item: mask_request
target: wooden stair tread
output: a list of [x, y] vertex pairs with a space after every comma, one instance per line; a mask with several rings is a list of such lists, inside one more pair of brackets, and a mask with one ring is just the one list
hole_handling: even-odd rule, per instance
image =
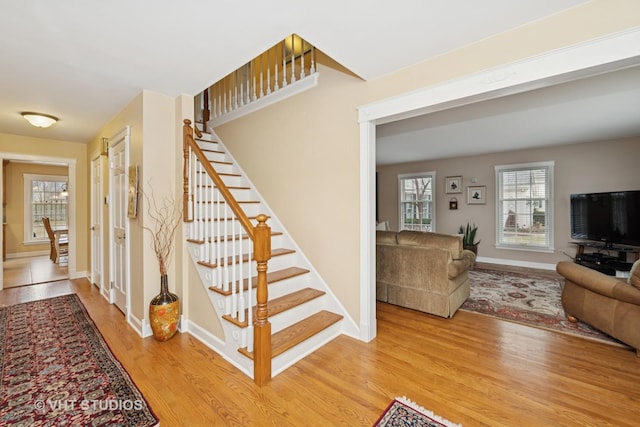
[[[187, 239], [188, 242], [198, 244], [204, 244], [205, 242], [204, 240], [192, 239]], [[273, 237], [282, 235], [283, 233], [278, 231], [274, 233], [272, 230], [271, 235]], [[242, 240], [245, 240], [249, 238], [249, 236], [245, 234], [241, 235]], [[226, 241], [230, 241], [232, 240], [231, 236], [228, 236], [222, 240]], [[219, 239], [220, 238], [214, 238], [212, 243], [217, 243]], [[211, 239], [209, 239], [209, 242], [211, 242]]]
[[[268, 285], [276, 283], [280, 281], [295, 277], [300, 275], [307, 274], [309, 270], [296, 267], [290, 267], [284, 269], [275, 271], [271, 271], [267, 273], [267, 283]], [[231, 291], [225, 291], [212, 286], [209, 289], [219, 294], [227, 296], [231, 295]], [[243, 291], [247, 291], [249, 287], [249, 279], [243, 279]], [[252, 288], [255, 288], [257, 285], [257, 276], [251, 277]]]
[[[272, 335], [271, 342], [272, 358], [274, 358], [327, 328], [337, 322], [343, 319], [343, 316], [324, 310], [323, 310], [296, 323]], [[238, 351], [253, 360], [253, 352], [249, 352], [246, 347], [238, 349]]]
[[[311, 288], [305, 288], [269, 301], [268, 304], [268, 316], [271, 317], [315, 299], [325, 294], [326, 292]], [[245, 309], [245, 319], [242, 323], [236, 318], [226, 315], [222, 316], [224, 319], [240, 327], [247, 327], [248, 309]], [[253, 317], [255, 320], [255, 306], [253, 309]]]
[[[225, 261], [226, 265], [237, 264], [241, 260], [244, 262], [249, 262], [249, 254], [243, 254], [241, 259], [240, 255], [235, 256], [235, 260], [233, 256], [228, 256]], [[288, 254], [295, 253], [295, 250], [292, 249], [282, 248], [271, 249], [271, 258]], [[205, 266], [211, 268], [217, 268], [219, 264], [213, 264], [202, 261], [198, 261], [197, 264]], [[255, 260], [252, 253], [251, 255], [251, 261]]]

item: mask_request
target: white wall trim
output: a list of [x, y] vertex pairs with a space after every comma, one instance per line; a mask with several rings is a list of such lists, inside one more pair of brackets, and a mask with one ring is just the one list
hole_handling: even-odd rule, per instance
[[238, 369], [251, 378], [253, 378], [253, 373], [237, 362], [226, 355], [226, 343], [206, 330], [196, 323], [187, 319], [181, 322], [181, 331], [189, 333], [205, 345], [214, 351]]
[[360, 139], [360, 290], [361, 340], [368, 341], [375, 337], [375, 306], [375, 223], [373, 219], [375, 208], [375, 126], [381, 124], [507, 95], [625, 68], [640, 64], [640, 26], [632, 29], [597, 39], [560, 49], [471, 75], [365, 105], [359, 107]]
[[[23, 161], [37, 163], [61, 165], [68, 167], [68, 189], [69, 193], [68, 204], [68, 219], [69, 231], [68, 238], [70, 242], [68, 252], [68, 271], [69, 277], [76, 277], [77, 254], [78, 248], [76, 225], [76, 207], [77, 203], [76, 184], [76, 178], [77, 160], [72, 158], [52, 157], [14, 153], [0, 152], [0, 159]], [[3, 279], [0, 275], [0, 290], [3, 290]], [[0, 270], [3, 270], [3, 262], [0, 257]], [[0, 230], [0, 238], [3, 238], [2, 233]], [[0, 184], [0, 194], [3, 188]]]
[[211, 129], [264, 108], [317, 86], [320, 73], [316, 72], [315, 73], [288, 85], [260, 98], [234, 110], [212, 119], [207, 122], [207, 128]]

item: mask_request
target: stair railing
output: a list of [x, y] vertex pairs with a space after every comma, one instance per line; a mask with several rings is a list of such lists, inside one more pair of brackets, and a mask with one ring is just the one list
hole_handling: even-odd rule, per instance
[[[254, 354], [254, 380], [259, 386], [268, 383], [271, 378], [271, 326], [268, 320], [268, 301], [267, 278], [268, 261], [271, 256], [271, 229], [266, 223], [268, 217], [263, 214], [256, 215], [257, 225], [253, 224], [193, 137], [194, 130], [189, 119], [185, 119], [183, 129], [183, 202], [184, 222], [188, 224], [189, 240], [203, 243], [199, 255], [199, 264], [215, 267], [215, 277], [211, 277], [211, 284], [228, 296], [224, 314], [247, 326], [247, 333], [243, 338], [242, 346]], [[256, 261], [257, 277], [255, 319], [251, 295], [252, 283], [251, 270], [252, 260]]]
[[210, 119], [215, 119], [248, 106], [260, 100], [316, 73], [316, 48], [296, 34], [292, 34], [251, 60], [213, 84], [197, 96], [196, 103], [196, 113], [202, 115], [204, 124]]

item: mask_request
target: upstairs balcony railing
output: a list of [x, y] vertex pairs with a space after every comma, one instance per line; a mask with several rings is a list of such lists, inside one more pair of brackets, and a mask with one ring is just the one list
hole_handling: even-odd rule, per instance
[[210, 119], [216, 124], [220, 124], [228, 120], [233, 119], [267, 105], [273, 100], [279, 99], [296, 93], [309, 87], [315, 86], [316, 79], [311, 77], [316, 77], [316, 52], [315, 47], [297, 35], [293, 34], [215, 83], [200, 94], [196, 99], [196, 120], [207, 123]]

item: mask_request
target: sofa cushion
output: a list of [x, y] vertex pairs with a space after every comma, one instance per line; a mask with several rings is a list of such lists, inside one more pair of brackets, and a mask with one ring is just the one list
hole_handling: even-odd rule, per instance
[[463, 248], [462, 245], [462, 237], [456, 235], [452, 235], [418, 231], [403, 230], [398, 233], [397, 238], [398, 244], [410, 246], [431, 247], [450, 251], [452, 259], [460, 259]]
[[639, 289], [640, 289], [640, 260], [636, 260], [633, 265], [631, 269], [630, 274], [628, 281], [629, 283]]
[[393, 245], [397, 244], [397, 232], [393, 231], [376, 230], [376, 243], [379, 244], [384, 244]]

